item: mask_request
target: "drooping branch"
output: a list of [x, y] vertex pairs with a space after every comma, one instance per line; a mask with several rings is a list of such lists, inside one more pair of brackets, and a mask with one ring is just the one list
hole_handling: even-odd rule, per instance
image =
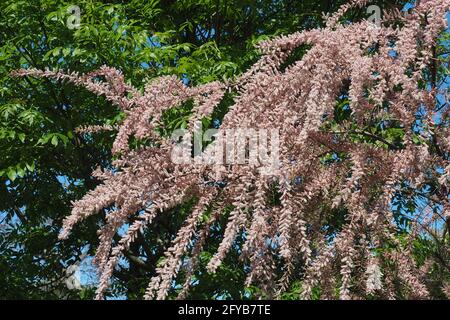
[[[114, 270], [123, 255], [134, 258], [128, 251], [129, 247], [158, 215], [167, 214], [170, 209], [194, 199], [198, 201], [165, 254], [165, 261], [151, 280], [145, 297], [164, 299], [174, 290], [173, 281], [184, 282], [182, 295], [186, 296], [194, 270], [188, 270], [187, 279], [180, 279], [179, 273], [187, 261], [198, 261], [205, 238], [194, 236], [197, 231], [208, 236], [210, 224], [200, 222], [210, 206], [221, 208], [228, 214], [222, 240], [207, 266], [209, 273], [217, 272], [229, 252], [234, 249], [239, 235], [244, 239], [242, 257], [250, 267], [246, 284], [257, 283], [268, 296], [273, 296], [288, 288], [295, 268], [299, 268], [303, 297], [310, 298], [315, 288], [321, 288], [324, 297], [348, 299], [372, 297], [395, 298], [398, 282], [405, 296], [425, 298], [430, 295], [425, 282], [426, 272], [416, 266], [411, 247], [428, 230], [416, 222], [405, 244], [399, 240], [392, 200], [404, 184], [422, 191], [430, 180], [437, 181], [444, 189], [448, 184], [450, 165], [441, 155], [449, 152], [448, 123], [437, 125], [428, 120], [426, 130], [434, 130], [432, 137], [425, 135], [418, 142], [413, 129], [418, 109], [423, 109], [429, 119], [436, 108], [436, 39], [447, 26], [445, 16], [450, 7], [450, 0], [432, 0], [421, 2], [399, 26], [386, 18], [378, 27], [367, 21], [339, 24], [347, 10], [367, 3], [359, 0], [345, 5], [327, 19], [325, 28], [300, 32], [264, 41], [258, 44], [263, 57], [233, 83], [216, 82], [196, 87], [188, 87], [175, 77], [162, 77], [148, 84], [142, 92], [126, 84], [120, 71], [105, 67], [88, 75], [68, 74], [57, 71], [22, 70], [15, 74], [60, 79], [85, 87], [122, 108], [127, 118], [120, 124], [113, 149], [118, 158], [112, 172], [95, 171], [95, 176], [104, 182], [75, 203], [72, 213], [64, 222], [61, 238], [67, 237], [75, 224], [105, 208], [111, 208], [99, 233], [100, 242], [95, 259], [101, 276], [96, 298], [103, 298]], [[236, 98], [218, 129], [218, 136], [233, 137], [227, 130], [245, 128], [252, 132], [276, 129], [270, 140], [275, 147], [268, 154], [279, 156], [272, 166], [266, 166], [260, 153], [256, 161], [199, 163], [198, 155], [187, 153], [190, 161], [178, 163], [171, 158], [175, 141], [156, 132], [165, 111], [188, 101], [194, 101], [187, 135], [198, 127], [194, 121], [211, 115], [228, 90], [236, 90]], [[363, 127], [386, 115], [400, 123], [400, 145]], [[435, 220], [448, 219], [448, 187], [446, 192], [431, 191], [441, 211], [428, 213]], [[351, 112], [342, 119], [334, 117], [337, 102], [345, 90]], [[285, 63], [295, 49], [305, 44], [310, 48], [301, 59], [285, 67]], [[208, 156], [221, 149], [219, 139], [200, 150], [200, 156]], [[152, 140], [151, 146], [130, 147], [131, 138]], [[236, 136], [243, 141], [245, 154], [250, 157], [252, 137]], [[114, 246], [113, 239], [123, 225], [128, 230]], [[281, 260], [285, 265], [281, 278], [274, 266]], [[424, 213], [419, 211], [410, 212], [418, 222]], [[433, 136], [443, 137], [437, 149]], [[363, 136], [370, 139], [346, 139], [351, 135]], [[383, 148], [373, 141], [380, 142], [390, 150]], [[345, 215], [338, 220], [338, 211]], [[261, 263], [267, 264], [267, 269], [261, 268]]]

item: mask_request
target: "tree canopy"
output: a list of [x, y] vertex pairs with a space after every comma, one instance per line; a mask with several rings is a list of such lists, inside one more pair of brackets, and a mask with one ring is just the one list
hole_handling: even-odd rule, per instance
[[[105, 223], [104, 215], [92, 216], [74, 228], [67, 240], [58, 240], [64, 218], [69, 215], [74, 201], [78, 200], [102, 182], [91, 174], [96, 168], [113, 169], [112, 162], [119, 157], [111, 152], [115, 136], [114, 131], [101, 131], [86, 135], [76, 129], [85, 126], [119, 126], [126, 117], [125, 112], [106, 98], [61, 79], [10, 76], [14, 70], [29, 68], [74, 71], [84, 75], [106, 65], [120, 70], [129, 85], [142, 89], [151, 79], [172, 74], [191, 87], [238, 77], [255, 63], [262, 55], [255, 45], [261, 41], [303, 30], [325, 27], [322, 12], [334, 12], [347, 1], [115, 1], [80, 0], [76, 4], [80, 9], [80, 25], [72, 29], [69, 25], [74, 13], [72, 1], [52, 0], [15, 1], [5, 0], [0, 5], [0, 277], [0, 298], [23, 298], [27, 299], [68, 298], [91, 299], [96, 288], [91, 285], [69, 285], [73, 265], [88, 261], [95, 253], [99, 240], [96, 233], [97, 228]], [[139, 299], [143, 297], [149, 280], [164, 262], [161, 258], [196, 203], [194, 198], [170, 209], [168, 214], [157, 216], [149, 228], [140, 233], [114, 269], [111, 286], [106, 296]], [[207, 272], [207, 265], [220, 245], [230, 209], [225, 207], [199, 256], [199, 271], [187, 297], [204, 299], [219, 298], [251, 299], [264, 295], [258, 287], [245, 285], [248, 267], [240, 257], [245, 234], [238, 235], [229, 253], [216, 273]], [[442, 286], [449, 281], [448, 224], [435, 239], [427, 237], [415, 242], [415, 257], [419, 265], [432, 260], [431, 281], [432, 297], [445, 298]], [[368, 124], [366, 135], [355, 134], [350, 138], [377, 145], [380, 136], [393, 148], [401, 148], [404, 130], [396, 121], [390, 121], [384, 129], [379, 123]], [[158, 128], [160, 135], [169, 135], [174, 129], [187, 127], [193, 105], [186, 103], [178, 107], [169, 109], [162, 114], [162, 125]], [[448, 34], [444, 32], [434, 52], [439, 63], [433, 64], [425, 78], [428, 83], [448, 81]], [[401, 241], [408, 233], [409, 217], [418, 204], [400, 191], [394, 198], [393, 207]], [[235, 93], [227, 92], [211, 116], [203, 118], [204, 126], [211, 127], [221, 122], [229, 107], [234, 103]], [[344, 93], [335, 105], [334, 116], [337, 122], [348, 119], [348, 97]], [[341, 227], [347, 213], [340, 208], [327, 223], [330, 234]], [[294, 299], [299, 297], [301, 282], [294, 279], [280, 298]], [[383, 10], [402, 9], [407, 1], [374, 1]], [[354, 8], [344, 16], [349, 21], [355, 21], [368, 16], [366, 8]], [[286, 66], [302, 57], [309, 47], [300, 45], [286, 62]], [[424, 195], [433, 197], [435, 192], [449, 192], [434, 181], [430, 181], [428, 187], [434, 191]], [[281, 195], [275, 186], [271, 191], [274, 205], [278, 205]], [[438, 143], [429, 145], [438, 156], [444, 157]], [[178, 283], [169, 293], [170, 298], [177, 296], [180, 288]], [[281, 263], [274, 270], [281, 277], [286, 271]], [[335, 161], [329, 153], [323, 161]], [[136, 140], [130, 143], [137, 147], [143, 142]], [[117, 244], [120, 238], [117, 234], [113, 240]]]

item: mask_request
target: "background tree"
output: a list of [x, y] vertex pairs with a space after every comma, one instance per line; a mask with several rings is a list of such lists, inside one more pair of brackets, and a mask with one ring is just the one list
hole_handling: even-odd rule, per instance
[[[98, 217], [90, 218], [85, 224], [78, 226], [69, 241], [61, 242], [56, 239], [63, 219], [70, 212], [70, 202], [79, 198], [99, 183], [89, 175], [98, 166], [109, 168], [113, 157], [110, 153], [113, 136], [110, 132], [95, 134], [89, 139], [73, 130], [80, 126], [90, 124], [117, 124], [124, 115], [104, 99], [64, 82], [29, 78], [11, 79], [10, 71], [25, 67], [60, 69], [89, 72], [104, 64], [120, 69], [133, 85], [140, 87], [149, 79], [166, 74], [175, 74], [192, 86], [237, 75], [248, 68], [259, 56], [253, 45], [266, 37], [322, 25], [321, 13], [335, 10], [343, 2], [335, 1], [170, 1], [126, 1], [78, 1], [81, 11], [81, 27], [72, 30], [67, 27], [68, 9], [70, 1], [4, 1], [0, 6], [0, 68], [1, 164], [2, 182], [0, 192], [3, 216], [1, 242], [1, 294], [3, 298], [92, 297], [92, 290], [66, 290], [67, 267], [79, 259], [83, 252], [92, 254], [97, 242], [94, 231], [101, 222]], [[190, 209], [188, 205], [173, 209], [177, 213], [161, 217], [129, 250], [114, 276], [113, 296], [125, 294], [129, 298], [140, 298], [157, 262], [150, 259], [160, 255], [167, 247]], [[202, 298], [226, 297], [253, 298], [256, 289], [244, 287], [245, 272], [236, 250], [226, 260], [219, 273], [212, 275], [203, 272], [189, 297]], [[189, 105], [169, 111], [165, 116], [165, 133], [187, 124]], [[213, 230], [212, 239], [202, 257], [206, 263], [217, 248], [221, 235], [221, 230]], [[232, 96], [225, 98], [223, 105], [205, 125], [213, 125], [214, 120], [219, 121], [232, 101]], [[357, 19], [365, 14], [365, 10], [355, 10], [348, 19]], [[384, 1], [380, 5], [402, 7], [403, 3]], [[437, 252], [425, 246], [421, 253]], [[345, 114], [344, 103], [336, 110]], [[395, 134], [395, 126], [389, 134]], [[399, 212], [405, 209], [399, 205]]]

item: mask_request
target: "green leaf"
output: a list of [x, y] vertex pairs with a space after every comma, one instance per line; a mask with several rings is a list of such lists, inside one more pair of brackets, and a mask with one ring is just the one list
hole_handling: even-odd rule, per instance
[[21, 178], [25, 176], [25, 170], [21, 167], [19, 165], [17, 166], [16, 167], [16, 172], [17, 176], [21, 177]]
[[15, 168], [11, 168], [7, 171], [7, 175], [10, 180], [13, 181], [15, 180], [17, 175], [15, 170], [13, 169]]
[[63, 56], [70, 56], [71, 54], [71, 49], [69, 48], [65, 48], [62, 50]]
[[28, 170], [29, 171], [31, 172], [35, 170], [35, 163], [33, 162], [34, 163], [28, 164], [27, 162], [26, 167]]
[[18, 136], [19, 140], [23, 143], [25, 142], [25, 134], [23, 133], [19, 133]]
[[51, 140], [51, 144], [55, 146], [59, 145], [58, 144], [58, 139], [57, 135], [54, 135]]

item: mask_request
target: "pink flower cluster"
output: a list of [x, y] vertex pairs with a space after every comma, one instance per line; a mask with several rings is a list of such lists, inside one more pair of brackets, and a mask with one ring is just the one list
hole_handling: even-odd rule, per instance
[[[426, 271], [418, 267], [412, 258], [412, 243], [435, 221], [449, 218], [448, 194], [450, 169], [449, 156], [450, 148], [448, 120], [437, 125], [432, 119], [440, 89], [433, 80], [431, 89], [419, 84], [432, 68], [437, 36], [448, 26], [445, 16], [450, 7], [450, 0], [424, 0], [398, 25], [386, 19], [377, 27], [365, 20], [343, 25], [338, 22], [346, 10], [355, 5], [364, 5], [367, 1], [357, 1], [343, 7], [329, 18], [325, 28], [300, 32], [259, 43], [263, 57], [241, 76], [230, 84], [216, 82], [196, 87], [188, 87], [175, 77], [162, 77], [148, 84], [143, 92], [128, 85], [119, 71], [106, 67], [87, 75], [67, 74], [57, 71], [21, 70], [16, 74], [64, 79], [105, 97], [125, 111], [127, 117], [119, 127], [113, 150], [120, 157], [114, 162], [115, 172], [96, 171], [95, 175], [104, 182], [73, 204], [72, 214], [65, 219], [61, 239], [66, 238], [75, 224], [105, 208], [113, 207], [99, 233], [100, 242], [95, 259], [101, 277], [96, 298], [103, 298], [114, 270], [120, 258], [139, 234], [157, 216], [193, 197], [198, 201], [166, 252], [164, 262], [150, 281], [145, 298], [165, 299], [181, 269], [185, 270], [184, 286], [179, 297], [186, 297], [210, 229], [226, 206], [232, 206], [221, 244], [207, 266], [208, 272], [216, 272], [240, 232], [246, 236], [241, 255], [249, 268], [247, 284], [256, 284], [271, 298], [285, 291], [294, 276], [302, 280], [302, 296], [309, 299], [315, 287], [321, 287], [321, 298], [361, 299], [375, 293], [378, 297], [395, 298], [398, 282], [410, 298], [427, 298]], [[260, 172], [258, 164], [218, 165], [175, 164], [169, 159], [173, 141], [155, 133], [163, 111], [190, 100], [195, 101], [191, 123], [212, 113], [227, 90], [234, 90], [238, 93], [219, 130], [230, 128], [280, 129], [280, 168], [270, 174]], [[414, 195], [430, 179], [439, 180], [443, 191], [431, 200], [445, 207], [443, 212], [421, 208], [412, 213], [412, 230], [406, 244], [397, 239], [391, 202], [393, 195], [407, 184]], [[370, 125], [384, 121], [399, 122], [405, 132], [400, 145], [370, 131]], [[351, 118], [337, 124], [332, 118], [337, 101], [347, 86]], [[419, 107], [426, 111], [423, 131], [429, 134], [417, 143], [412, 129]], [[345, 210], [345, 223], [330, 237], [326, 225], [339, 210]], [[294, 49], [304, 44], [311, 46], [302, 58], [284, 69], [283, 65]], [[150, 138], [152, 145], [130, 150], [129, 139], [133, 136], [139, 139]], [[275, 272], [275, 261], [281, 257], [285, 264], [285, 274], [279, 279]], [[123, 224], [129, 224], [128, 230], [117, 243], [112, 240]], [[275, 188], [281, 196], [279, 204], [270, 203], [269, 196]], [[448, 106], [439, 112], [448, 119]], [[202, 218], [206, 210], [212, 211], [206, 220]], [[323, 161], [334, 156], [340, 161]], [[393, 250], [377, 250], [389, 246]]]

